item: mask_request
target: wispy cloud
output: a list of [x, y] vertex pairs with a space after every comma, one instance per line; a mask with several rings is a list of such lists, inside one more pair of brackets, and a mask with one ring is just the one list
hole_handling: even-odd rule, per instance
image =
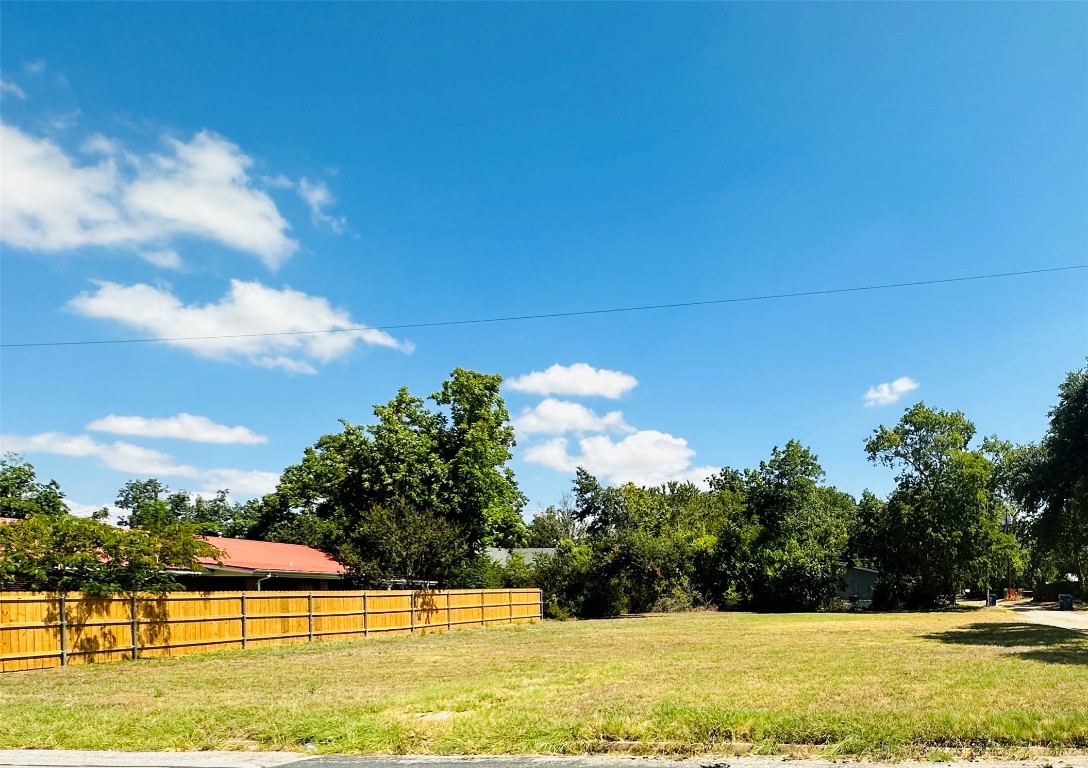
[[206, 417], [183, 412], [174, 416], [162, 418], [152, 418], [137, 416], [110, 415], [90, 422], [87, 426], [87, 430], [130, 436], [174, 439], [197, 442], [220, 444], [261, 444], [267, 442], [267, 437], [242, 426], [229, 426], [215, 422]]
[[892, 404], [896, 402], [905, 394], [919, 388], [919, 383], [909, 377], [901, 377], [889, 382], [881, 383], [868, 389], [863, 398], [865, 407], [872, 407]]
[[595, 368], [585, 363], [576, 363], [569, 366], [555, 364], [542, 371], [536, 371], [512, 379], [506, 384], [511, 390], [542, 395], [597, 396], [609, 398], [618, 398], [635, 387], [638, 383], [635, 377], [619, 371]]
[[315, 226], [325, 225], [336, 234], [343, 234], [348, 223], [344, 217], [330, 215], [326, 210], [335, 200], [326, 183], [320, 180], [314, 182], [302, 177], [298, 183], [297, 187], [299, 194], [311, 210], [311, 218]]
[[26, 94], [20, 86], [13, 82], [11, 82], [0, 79], [0, 93], [12, 94], [13, 95], [20, 99], [26, 99]]
[[48, 432], [27, 436], [10, 434], [0, 435], [0, 442], [5, 452], [10, 451], [22, 454], [44, 453], [74, 457], [96, 457], [106, 467], [116, 471], [148, 476], [162, 475], [191, 477], [198, 475], [198, 470], [191, 466], [177, 462], [167, 454], [122, 441], [107, 443], [100, 442], [87, 435], [71, 435], [59, 432]]
[[[70, 301], [68, 307], [83, 316], [115, 321], [206, 358], [227, 361], [246, 361], [252, 364], [299, 373], [316, 373], [314, 363], [326, 363], [347, 354], [358, 343], [387, 347], [406, 352], [412, 351], [412, 345], [379, 330], [366, 328], [352, 318], [346, 310], [334, 308], [327, 299], [286, 288], [279, 290], [254, 282], [232, 280], [228, 293], [217, 302], [205, 304], [185, 304], [169, 290], [145, 284], [127, 286], [109, 282], [98, 282], [95, 292], [81, 294]], [[313, 333], [299, 333], [318, 330], [360, 328], [360, 330]], [[224, 337], [228, 338], [176, 338], [181, 337]]]
[[178, 252], [172, 249], [163, 249], [159, 250], [143, 251], [138, 252], [139, 257], [151, 264], [158, 267], [171, 270], [178, 271], [182, 269], [184, 265]]
[[[198, 493], [212, 493], [221, 489], [245, 496], [263, 495], [274, 490], [279, 478], [278, 473], [255, 470], [244, 470], [232, 468], [218, 468], [204, 469], [177, 462], [168, 454], [121, 441], [109, 443], [100, 442], [87, 435], [73, 435], [57, 432], [48, 432], [27, 436], [8, 434], [0, 435], [0, 451], [24, 454], [50, 454], [81, 458], [95, 458], [106, 468], [137, 477], [174, 477], [190, 479], [199, 485]], [[92, 508], [83, 510], [89, 514]]]

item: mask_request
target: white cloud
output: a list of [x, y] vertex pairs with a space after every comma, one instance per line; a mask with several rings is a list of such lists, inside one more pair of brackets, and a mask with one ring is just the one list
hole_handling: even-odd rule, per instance
[[634, 432], [633, 428], [626, 424], [621, 411], [613, 411], [600, 416], [583, 404], [547, 398], [533, 408], [527, 408], [513, 422], [517, 434], [559, 434], [570, 431], [583, 432]]
[[[106, 468], [134, 476], [177, 477], [189, 478], [201, 484], [200, 493], [213, 493], [220, 489], [228, 489], [233, 493], [244, 496], [262, 495], [275, 489], [280, 476], [273, 472], [244, 470], [229, 468], [202, 469], [177, 462], [167, 454], [124, 442], [102, 443], [87, 435], [69, 435], [58, 431], [26, 436], [8, 434], [0, 435], [0, 452], [13, 452], [21, 454], [50, 454], [84, 458], [91, 457], [98, 459]], [[77, 507], [88, 514], [98, 508], [86, 505], [69, 505]]]
[[335, 200], [327, 185], [324, 181], [313, 182], [303, 177], [298, 183], [298, 193], [310, 208], [312, 221], [316, 225], [324, 224], [337, 234], [342, 234], [346, 227], [346, 219], [342, 217], [334, 217], [326, 212], [325, 208], [333, 204]]
[[64, 501], [70, 512], [74, 515], [81, 517], [89, 517], [100, 509], [106, 505], [93, 505], [83, 504], [67, 498]]
[[162, 249], [164, 250], [142, 251], [138, 253], [139, 257], [155, 266], [166, 269], [177, 270], [182, 269], [183, 264], [177, 251], [170, 249]]
[[120, 154], [124, 151], [118, 142], [99, 133], [95, 133], [88, 137], [81, 146], [81, 151], [86, 154], [98, 154], [107, 156]]
[[111, 415], [93, 421], [86, 426], [87, 430], [132, 436], [179, 439], [196, 442], [222, 444], [259, 444], [267, 442], [267, 437], [256, 433], [243, 426], [229, 426], [217, 423], [205, 417], [182, 412], [175, 416], [164, 418], [150, 418], [138, 416], [125, 416]]
[[7, 81], [0, 79], [0, 93], [9, 93], [20, 99], [26, 99], [26, 94], [16, 83]]
[[277, 472], [257, 471], [250, 471], [226, 468], [209, 470], [204, 475], [202, 493], [211, 493], [223, 489], [229, 490], [232, 495], [251, 496], [262, 496], [274, 491], [281, 477]]
[[58, 113], [47, 119], [45, 123], [52, 133], [57, 133], [65, 131], [76, 126], [81, 115], [81, 110], [77, 108], [68, 112]]
[[0, 442], [5, 452], [10, 451], [22, 454], [44, 453], [76, 457], [97, 457], [108, 469], [140, 475], [196, 476], [199, 472], [193, 467], [175, 462], [168, 454], [121, 441], [110, 443], [99, 442], [86, 435], [70, 435], [58, 432], [48, 432], [35, 435], [25, 436], [8, 434], [0, 436]]
[[0, 238], [10, 246], [51, 253], [88, 246], [159, 250], [177, 237], [199, 237], [254, 255], [274, 270], [296, 251], [298, 244], [286, 234], [290, 227], [267, 192], [252, 185], [247, 172], [253, 161], [232, 142], [204, 130], [187, 142], [166, 137], [166, 153], [141, 155], [124, 151], [117, 142], [97, 134], [86, 139], [84, 151], [99, 157], [93, 164], [81, 164], [48, 138], [32, 135], [0, 122], [0, 163], [5, 181], [0, 189]]
[[45, 71], [46, 64], [45, 60], [41, 58], [35, 60], [26, 62], [24, 64], [25, 71], [32, 74], [40, 74]]
[[261, 181], [267, 186], [279, 189], [286, 189], [293, 188], [296, 184], [289, 178], [282, 174], [278, 174], [275, 176], [265, 176], [261, 177]]
[[536, 371], [510, 380], [507, 385], [512, 390], [544, 395], [597, 396], [617, 398], [634, 388], [638, 383], [635, 377], [619, 371], [595, 368], [585, 363], [577, 363], [570, 366], [555, 364], [543, 371]]
[[864, 396], [864, 407], [869, 407], [892, 404], [896, 402], [905, 394], [918, 388], [920, 383], [908, 377], [900, 377], [891, 382], [882, 383], [868, 389]]
[[684, 439], [654, 430], [641, 430], [616, 441], [605, 435], [585, 437], [578, 441], [579, 454], [570, 454], [568, 439], [560, 437], [551, 439], [527, 449], [522, 456], [526, 461], [546, 466], [559, 471], [571, 472], [580, 465], [591, 473], [615, 484], [630, 482], [652, 486], [675, 480], [688, 481], [704, 484], [705, 478], [717, 470], [709, 467], [692, 467], [691, 462], [695, 454]]
[[[201, 305], [184, 303], [168, 290], [144, 284], [126, 286], [110, 282], [98, 282], [96, 292], [79, 294], [67, 306], [83, 316], [116, 321], [190, 351], [198, 356], [218, 360], [245, 360], [256, 365], [302, 373], [316, 373], [313, 363], [326, 363], [347, 353], [359, 342], [411, 352], [413, 346], [380, 330], [368, 329], [323, 333], [296, 333], [325, 329], [361, 328], [345, 310], [332, 307], [327, 299], [286, 288], [277, 290], [256, 282], [232, 280], [228, 293], [217, 302]], [[179, 337], [224, 336], [236, 334], [234, 338], [175, 339]]]

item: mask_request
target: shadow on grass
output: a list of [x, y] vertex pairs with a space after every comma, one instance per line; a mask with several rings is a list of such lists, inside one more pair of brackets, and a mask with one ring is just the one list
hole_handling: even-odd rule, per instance
[[1088, 665], [1088, 639], [1081, 632], [1053, 627], [1030, 624], [1004, 624], [976, 623], [958, 629], [930, 634], [924, 638], [946, 643], [960, 645], [990, 646], [1004, 648], [1021, 658], [1059, 664]]

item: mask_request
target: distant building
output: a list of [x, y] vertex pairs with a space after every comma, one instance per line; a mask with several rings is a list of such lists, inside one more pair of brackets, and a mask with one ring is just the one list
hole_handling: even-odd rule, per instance
[[222, 563], [210, 558], [200, 558], [199, 562], [207, 572], [181, 571], [175, 573], [176, 580], [190, 591], [281, 590], [318, 591], [336, 588], [336, 583], [344, 578], [347, 572], [345, 567], [326, 553], [304, 545], [207, 536], [202, 538], [222, 552]]
[[848, 566], [844, 563], [839, 564], [844, 567], [843, 579], [846, 586], [840, 586], [838, 597], [842, 599], [847, 600], [861, 608], [868, 608], [872, 605], [874, 587], [880, 572], [874, 569], [857, 566]]
[[[246, 590], [315, 591], [332, 589], [346, 574], [346, 567], [323, 552], [304, 545], [204, 536], [202, 538], [221, 552], [222, 563], [212, 558], [197, 558], [204, 571], [185, 571], [173, 569], [175, 580], [188, 591], [241, 591]], [[0, 584], [0, 591], [30, 590], [30, 576], [18, 574]], [[0, 524], [15, 523], [17, 519], [0, 517]]]

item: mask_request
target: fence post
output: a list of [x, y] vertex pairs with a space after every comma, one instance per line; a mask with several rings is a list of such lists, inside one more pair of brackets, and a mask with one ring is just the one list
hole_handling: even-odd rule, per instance
[[132, 657], [134, 660], [139, 658], [138, 653], [139, 646], [137, 597], [134, 592], [130, 598], [131, 642], [132, 640]]
[[538, 614], [537, 618], [543, 620], [543, 597], [542, 590], [538, 589]]
[[514, 620], [513, 601], [513, 593], [512, 589], [507, 591], [508, 601], [508, 605], [509, 623], [513, 624]]
[[59, 600], [59, 626], [60, 654], [61, 666], [66, 666], [68, 661], [67, 638], [67, 616], [66, 593], [61, 593]]
[[368, 618], [367, 595], [365, 589], [362, 593], [362, 608], [363, 630], [364, 638], [368, 636]]
[[416, 592], [414, 589], [411, 593], [411, 600], [410, 623], [410, 633], [415, 633], [415, 621], [416, 599]]
[[446, 625], [447, 631], [452, 630], [451, 609], [451, 594], [448, 590], [445, 591], [446, 613], [447, 618]]
[[240, 596], [241, 620], [241, 639], [242, 649], [247, 649], [247, 640], [246, 611], [247, 607], [246, 602], [247, 598], [245, 592], [243, 591]]
[[481, 627], [485, 627], [487, 622], [486, 621], [485, 593], [485, 590], [480, 590], [480, 615]]
[[313, 597], [311, 592], [307, 596], [307, 607], [308, 629], [308, 642], [312, 643], [314, 641], [313, 624]]

